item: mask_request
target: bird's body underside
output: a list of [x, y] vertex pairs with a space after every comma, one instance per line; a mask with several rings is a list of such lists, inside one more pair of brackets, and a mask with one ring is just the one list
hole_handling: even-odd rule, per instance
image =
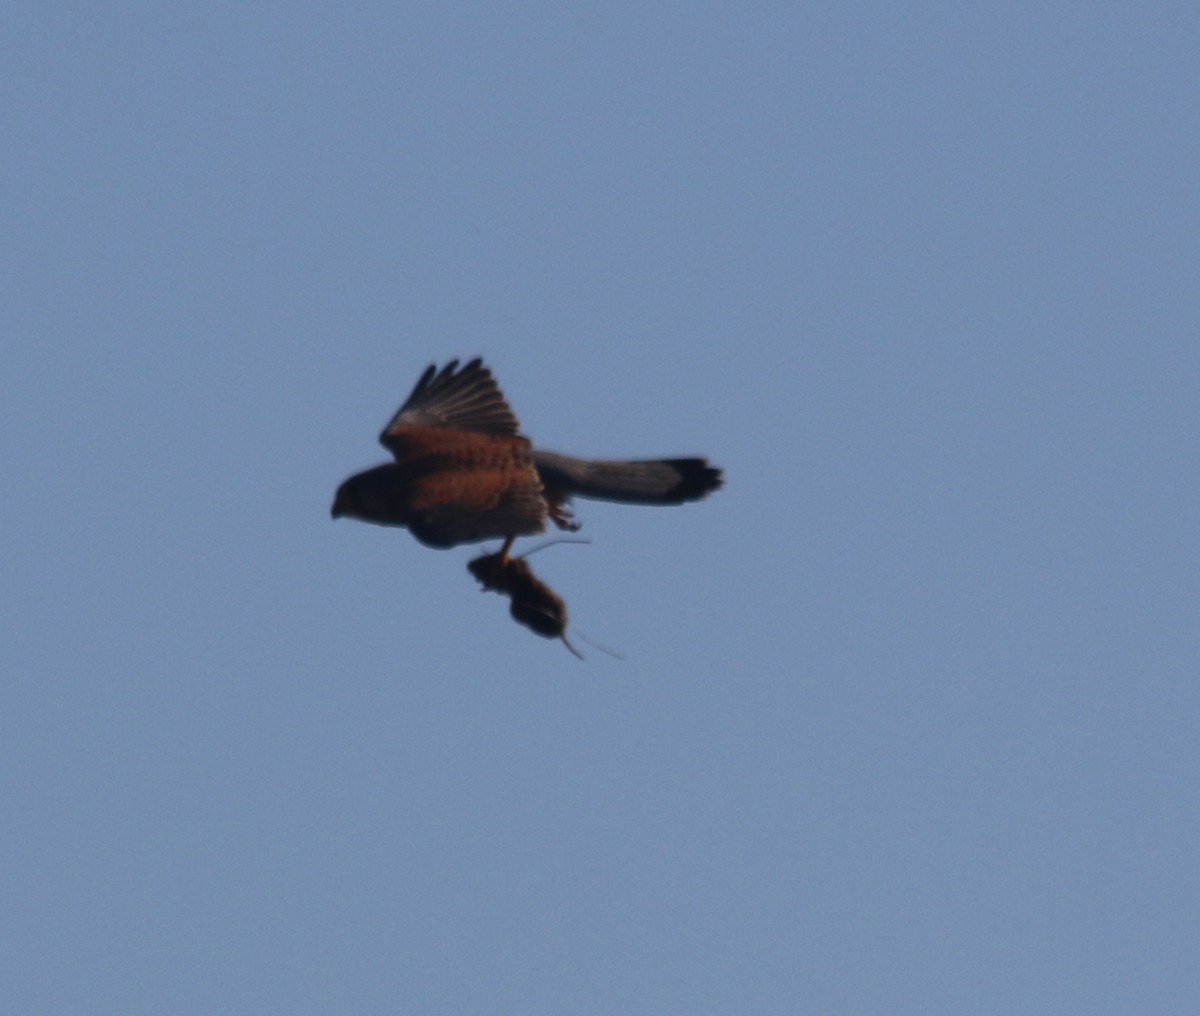
[[[546, 507], [541, 484], [534, 469], [528, 441], [523, 437], [419, 426], [406, 435], [404, 445], [395, 462], [376, 467], [348, 480], [356, 510], [344, 512], [369, 522], [408, 527], [421, 542], [440, 548], [487, 539], [536, 534], [545, 530]], [[346, 500], [339, 490], [339, 500]]]
[[476, 358], [460, 369], [454, 360], [439, 372], [431, 365], [379, 438], [396, 460], [352, 476], [337, 489], [332, 516], [349, 516], [377, 524], [407, 527], [419, 541], [439, 549], [498, 537], [510, 545], [514, 538], [544, 532], [548, 518], [564, 529], [574, 527], [566, 503], [573, 496], [635, 504], [670, 505], [699, 499], [721, 486], [721, 472], [700, 458], [649, 460], [589, 460], [535, 449], [519, 432], [519, 424], [488, 369]]

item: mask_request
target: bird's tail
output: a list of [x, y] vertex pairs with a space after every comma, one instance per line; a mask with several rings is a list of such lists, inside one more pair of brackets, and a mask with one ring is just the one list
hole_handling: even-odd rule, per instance
[[563, 496], [576, 495], [587, 498], [635, 504], [673, 505], [701, 499], [723, 484], [722, 472], [702, 458], [684, 458], [649, 460], [589, 460], [535, 449], [534, 458], [537, 469], [548, 494]]

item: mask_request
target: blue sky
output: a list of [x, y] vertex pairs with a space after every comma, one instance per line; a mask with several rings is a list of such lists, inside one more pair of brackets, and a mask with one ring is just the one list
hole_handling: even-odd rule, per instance
[[[1191, 1013], [1200, 1002], [1197, 463], [1200, 327], [1197, 78], [1200, 20], [1191, 4], [1063, 4], [437, 5], [220, 4], [10, 8], [1, 37], [4, 435], [0, 896], [4, 996], [15, 1013]], [[546, 549], [535, 561], [583, 631], [626, 657], [577, 659], [519, 627], [466, 574], [471, 548], [432, 552], [402, 533], [328, 518], [333, 488], [349, 473], [385, 459], [375, 437], [426, 364], [484, 354], [530, 436], [550, 449], [605, 456], [705, 453], [727, 470], [727, 488], [702, 504], [655, 510], [580, 502], [587, 546]]]

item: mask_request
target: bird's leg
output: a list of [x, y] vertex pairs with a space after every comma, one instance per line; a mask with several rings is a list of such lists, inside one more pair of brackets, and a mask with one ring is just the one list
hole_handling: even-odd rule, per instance
[[502, 593], [510, 593], [508, 577], [512, 560], [510, 552], [516, 534], [507, 537], [500, 551], [486, 556], [488, 567], [486, 578], [481, 578], [485, 588], [490, 588]]
[[557, 527], [565, 531], [574, 532], [578, 531], [582, 526], [574, 518], [571, 510], [565, 501], [552, 501], [549, 505], [549, 517]]
[[482, 585], [484, 590], [492, 590], [505, 594], [511, 593], [510, 580], [514, 560], [510, 555], [511, 547], [515, 539], [515, 533], [506, 539], [500, 551], [493, 553], [485, 553], [471, 560], [468, 564], [468, 570]]

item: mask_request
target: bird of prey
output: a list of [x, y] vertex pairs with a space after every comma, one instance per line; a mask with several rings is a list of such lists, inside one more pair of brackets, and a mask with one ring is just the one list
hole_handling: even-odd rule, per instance
[[561, 528], [576, 528], [567, 505], [573, 496], [633, 504], [670, 505], [698, 500], [722, 485], [722, 473], [701, 457], [646, 460], [589, 460], [533, 448], [487, 367], [477, 357], [460, 368], [456, 359], [441, 369], [427, 367], [409, 397], [381, 433], [380, 440], [395, 460], [351, 476], [337, 489], [331, 513], [334, 518], [346, 516], [382, 525], [406, 527], [422, 543], [439, 549], [495, 538], [505, 541], [498, 560], [504, 564], [514, 538], [544, 532], [548, 518]]

